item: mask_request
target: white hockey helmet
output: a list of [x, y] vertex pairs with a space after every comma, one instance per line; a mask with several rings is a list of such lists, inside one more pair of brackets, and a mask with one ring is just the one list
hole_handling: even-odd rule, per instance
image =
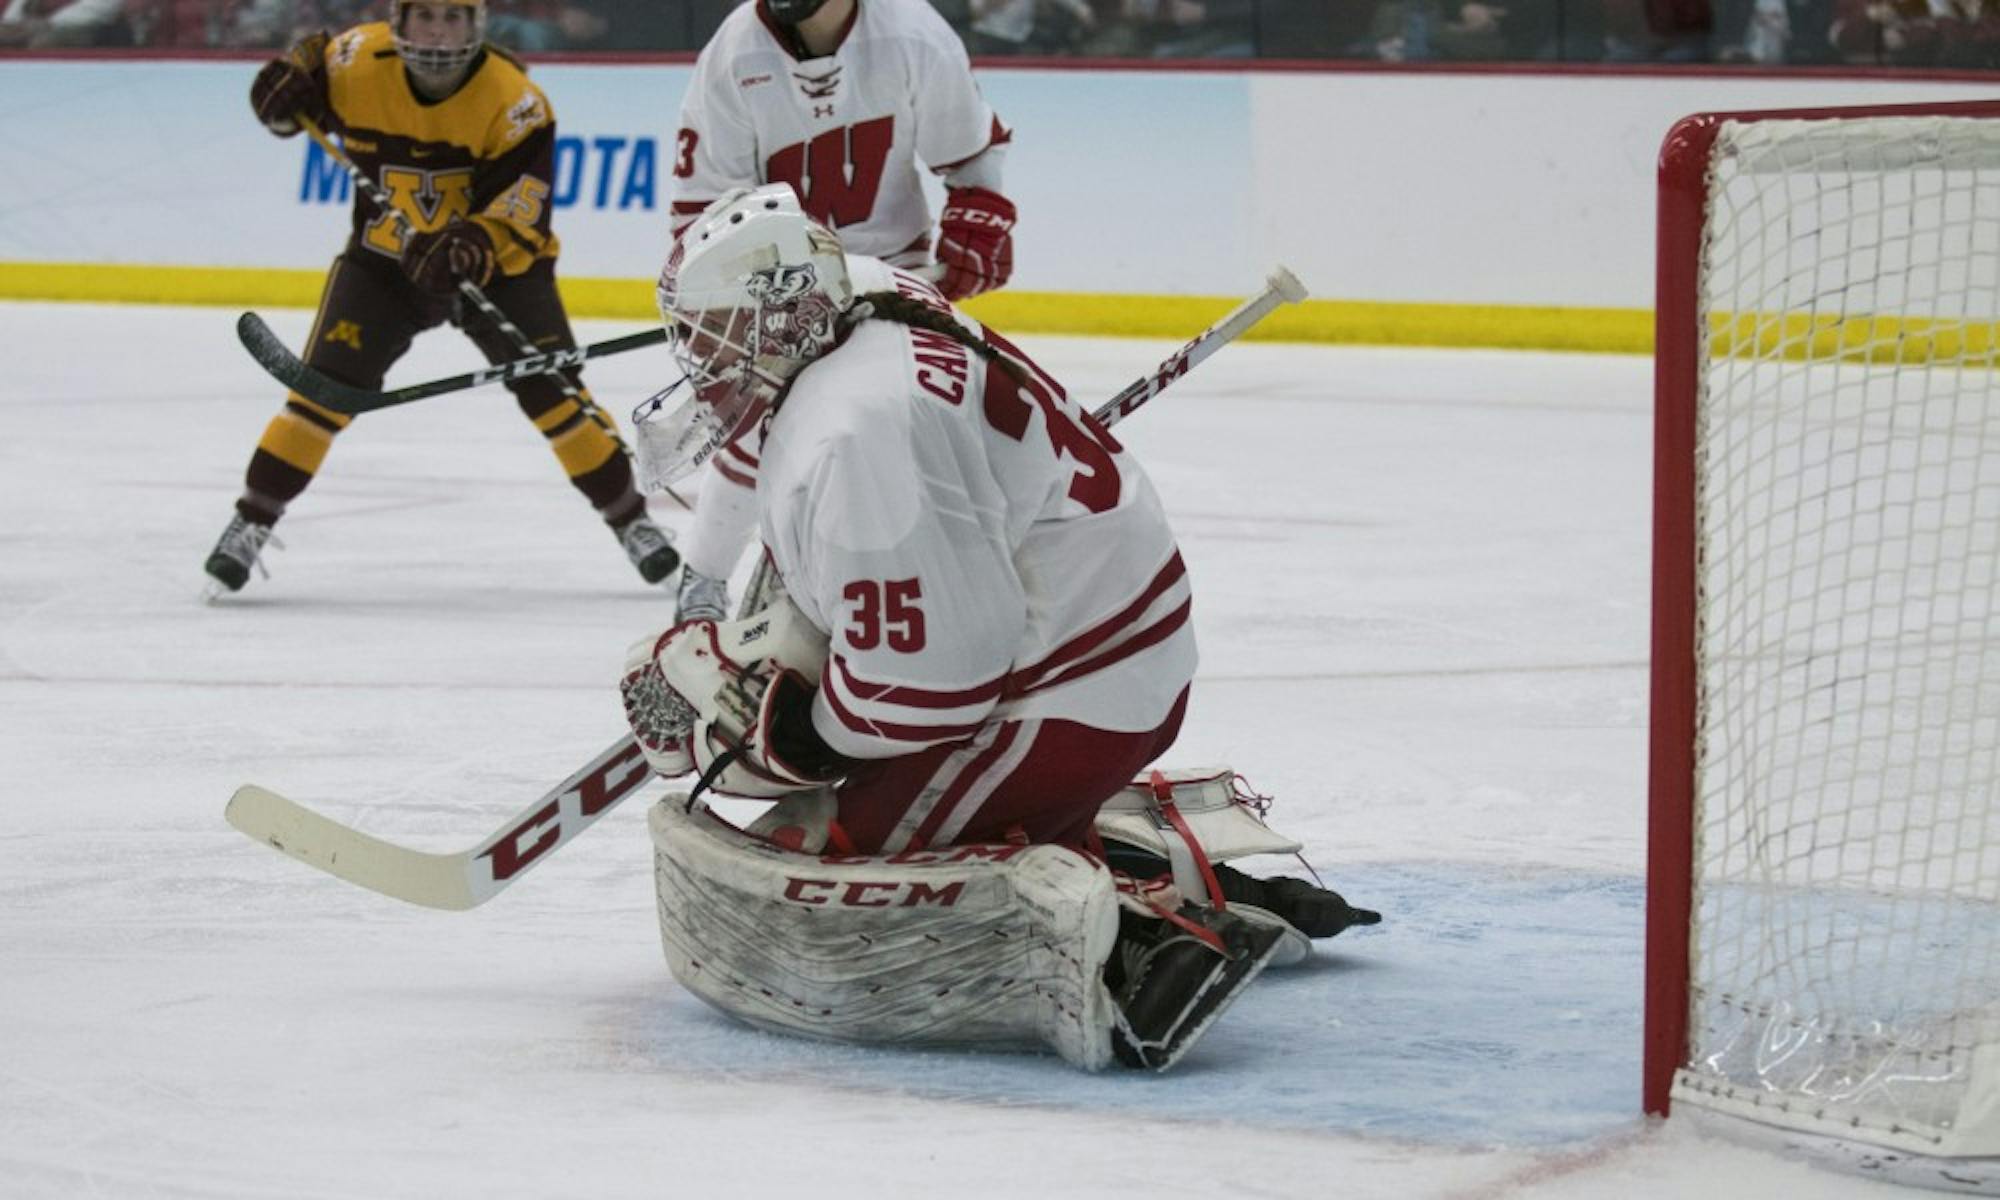
[[[485, 0], [390, 0], [389, 20], [393, 41], [399, 56], [413, 74], [433, 83], [454, 83], [478, 53], [484, 43], [487, 13]], [[445, 42], [413, 37], [409, 28], [412, 11], [420, 6], [447, 11], [429, 14], [433, 16], [447, 16], [450, 9], [463, 11], [463, 25], [457, 37]]]
[[[805, 215], [791, 186], [776, 183], [753, 189], [735, 188], [714, 201], [678, 239], [658, 280], [657, 298], [671, 347], [686, 377], [635, 410], [642, 474], [650, 488], [665, 487], [698, 467], [716, 449], [758, 420], [796, 374], [839, 342], [842, 315], [854, 304], [853, 286], [837, 235]], [[670, 413], [665, 405], [685, 383], [692, 392]]]

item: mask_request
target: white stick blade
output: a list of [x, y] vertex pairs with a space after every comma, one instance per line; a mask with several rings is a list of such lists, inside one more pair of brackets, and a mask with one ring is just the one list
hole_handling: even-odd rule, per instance
[[461, 856], [433, 854], [397, 846], [337, 823], [264, 788], [248, 784], [236, 790], [225, 811], [227, 822], [250, 838], [265, 843], [314, 868], [370, 890], [414, 904], [446, 910], [468, 910], [485, 897], [474, 895]]

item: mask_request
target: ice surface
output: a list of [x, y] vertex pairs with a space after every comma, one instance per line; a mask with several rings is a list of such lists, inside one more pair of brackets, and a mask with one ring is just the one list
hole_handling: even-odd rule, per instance
[[[225, 827], [221, 808], [236, 785], [255, 780], [380, 835], [439, 850], [469, 845], [618, 733], [614, 680], [627, 643], [667, 617], [501, 390], [442, 397], [357, 422], [283, 525], [265, 578], [228, 603], [202, 606], [200, 570], [278, 393], [239, 349], [225, 310], [0, 304], [8, 363], [0, 393], [0, 1025], [0, 1196], [312, 1197], [814, 1195], [1364, 1197], [1874, 1197], [1898, 1193], [1638, 1118], [1650, 401], [1642, 359], [1232, 346], [1117, 431], [1147, 462], [1177, 524], [1194, 579], [1203, 665], [1176, 764], [1230, 763], [1278, 801], [1271, 817], [1333, 885], [1387, 917], [1262, 980], [1176, 1074], [1082, 1076], [1051, 1058], [867, 1050], [784, 1039], [740, 1028], [674, 988], [657, 949], [641, 801], [634, 800], [487, 907], [460, 915], [410, 909], [321, 876]], [[1166, 343], [1030, 339], [1028, 346], [1082, 398], [1107, 396], [1172, 349]], [[664, 380], [664, 355], [644, 350], [592, 365], [593, 389], [620, 413]], [[402, 383], [476, 366], [469, 347], [434, 333], [394, 375]], [[296, 346], [308, 315], [266, 314]], [[632, 329], [584, 322], [586, 341]]]

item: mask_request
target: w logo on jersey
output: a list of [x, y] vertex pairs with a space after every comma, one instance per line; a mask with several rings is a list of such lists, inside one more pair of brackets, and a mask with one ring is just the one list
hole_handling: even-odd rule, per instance
[[784, 147], [770, 156], [765, 166], [765, 180], [791, 184], [808, 215], [834, 229], [863, 222], [873, 213], [894, 136], [894, 118], [885, 116], [847, 127], [829, 130], [803, 142]]

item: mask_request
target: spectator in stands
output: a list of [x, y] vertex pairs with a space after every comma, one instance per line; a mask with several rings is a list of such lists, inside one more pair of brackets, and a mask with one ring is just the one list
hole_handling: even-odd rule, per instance
[[1097, 27], [1097, 14], [1087, 0], [969, 0], [970, 28], [964, 32], [968, 51], [976, 55], [1053, 55], [1073, 52], [1078, 42]]
[[1258, 12], [1258, 34], [1262, 56], [1282, 59], [1355, 57], [1354, 47], [1365, 42], [1373, 17], [1367, 3], [1351, 0], [1330, 4], [1317, 0], [1265, 0]]
[[1142, 30], [1152, 57], [1249, 57], [1256, 54], [1256, 0], [1122, 0], [1122, 17]]
[[6, 0], [0, 11], [0, 47], [52, 48], [132, 45], [134, 40], [125, 16], [124, 0]]
[[2000, 11], [1991, 0], [1839, 0], [1831, 23], [1830, 42], [1839, 58], [1851, 63], [1869, 65], [1990, 69], [2000, 65]]
[[[1368, 35], [1351, 48], [1363, 56], [1390, 61], [1528, 61], [1557, 58], [1564, 48], [1557, 43], [1554, 0], [1394, 0], [1379, 7]], [[1591, 41], [1586, 56], [1594, 59], [1601, 54], [1602, 40]], [[1565, 30], [1574, 37], [1583, 30]]]
[[605, 17], [589, 8], [559, 0], [488, 0], [488, 37], [494, 43], [509, 49], [529, 53], [589, 48], [605, 36], [609, 24]]

